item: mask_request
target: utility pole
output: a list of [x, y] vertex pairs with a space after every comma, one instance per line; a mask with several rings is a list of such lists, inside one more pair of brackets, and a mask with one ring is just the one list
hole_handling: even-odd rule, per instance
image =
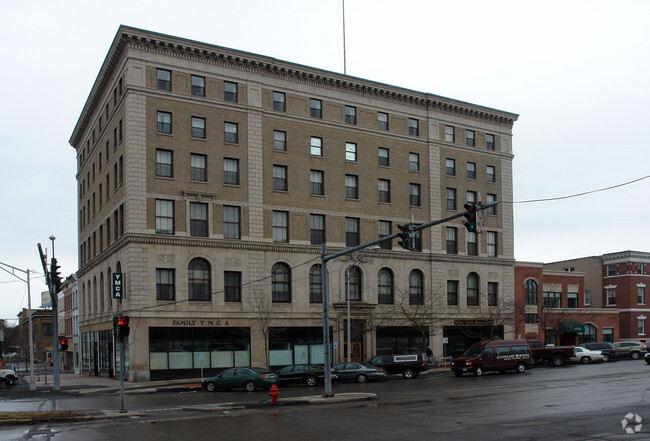
[[52, 258], [49, 272], [47, 268], [47, 257], [43, 252], [40, 242], [38, 248], [49, 289], [52, 307], [53, 325], [53, 342], [52, 346], [53, 352], [53, 391], [60, 391], [60, 378], [58, 342], [58, 300], [57, 296], [61, 286], [60, 268], [54, 255], [54, 245], [55, 235], [49, 237], [52, 243]]

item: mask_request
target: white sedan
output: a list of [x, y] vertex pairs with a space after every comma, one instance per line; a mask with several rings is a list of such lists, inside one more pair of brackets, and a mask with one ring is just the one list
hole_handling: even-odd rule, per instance
[[591, 350], [578, 346], [574, 347], [574, 356], [570, 358], [570, 361], [577, 362], [584, 364], [588, 364], [594, 361], [606, 361], [601, 351], [595, 351]]

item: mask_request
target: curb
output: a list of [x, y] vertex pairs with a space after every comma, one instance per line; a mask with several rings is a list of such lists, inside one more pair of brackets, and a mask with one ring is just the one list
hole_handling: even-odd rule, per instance
[[271, 401], [251, 402], [225, 403], [221, 403], [210, 405], [186, 406], [181, 409], [189, 411], [223, 411], [268, 408], [280, 408], [289, 406], [327, 404], [342, 403], [347, 402], [377, 400], [377, 395], [373, 393], [343, 393], [332, 396], [334, 397], [312, 396], [287, 398], [277, 403], [271, 403]]

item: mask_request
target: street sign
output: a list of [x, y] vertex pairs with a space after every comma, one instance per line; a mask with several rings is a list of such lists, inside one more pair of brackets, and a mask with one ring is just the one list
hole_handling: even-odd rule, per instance
[[448, 339], [447, 337], [443, 337], [442, 342], [444, 344], [448, 344]]
[[117, 299], [124, 299], [124, 279], [125, 273], [112, 273], [112, 298]]

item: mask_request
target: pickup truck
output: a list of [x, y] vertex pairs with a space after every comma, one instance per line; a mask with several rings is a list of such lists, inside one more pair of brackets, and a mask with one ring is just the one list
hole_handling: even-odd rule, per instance
[[9, 385], [13, 384], [18, 378], [15, 371], [10, 369], [0, 369], [0, 389], [4, 389], [5, 388]]
[[388, 374], [401, 374], [407, 379], [415, 378], [423, 371], [429, 369], [421, 354], [413, 354], [411, 355], [378, 355], [372, 358], [368, 363], [374, 366], [384, 368]]
[[561, 346], [545, 345], [543, 341], [539, 340], [531, 340], [527, 342], [531, 350], [533, 358], [536, 362], [548, 362], [553, 366], [563, 366], [570, 358], [574, 356], [574, 346]]

